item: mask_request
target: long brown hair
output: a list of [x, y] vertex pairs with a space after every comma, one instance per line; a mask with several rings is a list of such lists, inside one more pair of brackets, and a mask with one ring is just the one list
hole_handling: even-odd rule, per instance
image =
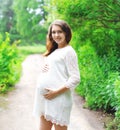
[[69, 44], [70, 41], [72, 37], [72, 34], [70, 26], [64, 21], [62, 20], [55, 20], [49, 27], [47, 37], [46, 44], [46, 48], [47, 50], [44, 55], [47, 56], [53, 52], [54, 50], [58, 48], [58, 44], [53, 40], [52, 35], [52, 27], [53, 25], [57, 25], [61, 27], [61, 29], [65, 32], [66, 38], [65, 36], [67, 44]]

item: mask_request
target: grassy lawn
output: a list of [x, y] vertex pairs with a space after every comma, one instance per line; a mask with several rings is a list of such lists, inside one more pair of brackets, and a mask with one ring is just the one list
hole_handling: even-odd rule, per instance
[[29, 46], [31, 45], [27, 46], [18, 46], [19, 53], [20, 57], [24, 58], [23, 59], [27, 56], [31, 54], [39, 54], [45, 52], [45, 45], [41, 44], [37, 45], [35, 45]]

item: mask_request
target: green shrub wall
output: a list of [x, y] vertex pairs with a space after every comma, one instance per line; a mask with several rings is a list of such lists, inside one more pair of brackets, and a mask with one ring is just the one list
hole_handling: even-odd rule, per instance
[[11, 46], [10, 41], [9, 35], [10, 34], [6, 33], [6, 37], [4, 40], [1, 34], [0, 37], [0, 93], [4, 93], [6, 92], [19, 80], [21, 71], [21, 62], [20, 58], [18, 54], [17, 46], [15, 45], [18, 43], [13, 43]]

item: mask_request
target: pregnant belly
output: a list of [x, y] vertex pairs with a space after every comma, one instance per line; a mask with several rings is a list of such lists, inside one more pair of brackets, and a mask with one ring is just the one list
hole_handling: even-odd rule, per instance
[[65, 79], [63, 79], [57, 78], [59, 77], [50, 73], [44, 73], [42, 74], [38, 77], [37, 84], [37, 88], [40, 88], [38, 89], [42, 92], [40, 93], [45, 93], [46, 92], [45, 88], [48, 88], [53, 90], [57, 89], [61, 87], [63, 87], [64, 83], [65, 83]]
[[58, 82], [56, 82], [56, 79], [52, 77], [47, 74], [43, 74], [39, 76], [37, 82], [37, 88], [38, 88], [40, 93], [43, 94], [47, 92], [46, 89], [47, 88], [54, 89], [58, 87], [56, 86], [59, 86]]
[[37, 88], [39, 88], [43, 89], [47, 87], [48, 87], [49, 82], [50, 82], [47, 75], [43, 74], [39, 76], [37, 80]]

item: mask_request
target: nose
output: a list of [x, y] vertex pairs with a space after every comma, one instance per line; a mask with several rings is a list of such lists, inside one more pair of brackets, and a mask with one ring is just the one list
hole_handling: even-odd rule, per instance
[[56, 31], [55, 36], [58, 36], [60, 34], [57, 32]]

